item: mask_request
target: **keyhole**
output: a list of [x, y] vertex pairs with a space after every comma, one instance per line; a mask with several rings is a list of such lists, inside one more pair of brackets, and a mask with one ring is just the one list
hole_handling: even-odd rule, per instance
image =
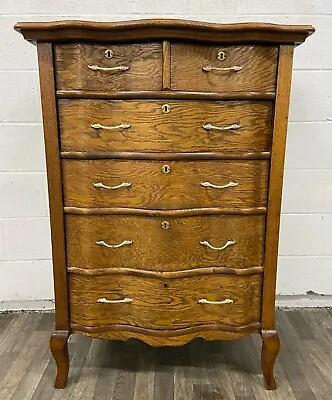
[[166, 104], [163, 104], [161, 108], [162, 108], [162, 112], [165, 113], [169, 113], [170, 111], [170, 105]]
[[162, 172], [166, 174], [170, 173], [171, 169], [172, 168], [168, 165], [163, 165], [162, 168]]
[[167, 221], [163, 221], [161, 224], [161, 227], [166, 230], [167, 229], [169, 229], [170, 225], [171, 224]]
[[168, 286], [167, 282], [166, 284], [165, 282], [163, 285], [164, 288], [167, 288]]
[[226, 57], [226, 53], [223, 51], [218, 51], [217, 55], [217, 59], [220, 61], [223, 61]]
[[113, 56], [113, 51], [109, 49], [106, 49], [104, 53], [105, 57], [108, 58], [112, 58]]

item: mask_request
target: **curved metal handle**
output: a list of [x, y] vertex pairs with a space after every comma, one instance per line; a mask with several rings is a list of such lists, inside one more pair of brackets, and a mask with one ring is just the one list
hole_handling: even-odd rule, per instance
[[221, 247], [215, 247], [211, 245], [208, 241], [200, 241], [200, 244], [209, 248], [213, 250], [215, 250], [219, 251], [223, 250], [232, 245], [236, 244], [236, 242], [231, 240], [230, 240], [226, 242], [226, 244]]
[[123, 246], [132, 244], [134, 242], [130, 240], [124, 240], [122, 243], [114, 245], [106, 243], [105, 241], [101, 240], [96, 242], [96, 245], [108, 247], [106, 248], [119, 248]]
[[93, 183], [93, 186], [97, 188], [112, 189], [118, 189], [124, 187], [130, 187], [132, 184], [129, 182], [122, 182], [121, 184], [114, 186], [109, 186], [105, 185], [101, 182], [97, 182], [99, 183]]
[[217, 67], [207, 66], [203, 66], [202, 69], [207, 72], [214, 71], [230, 71], [237, 72], [242, 70], [244, 68], [240, 66], [224, 67], [223, 68]]
[[99, 124], [100, 123], [94, 123], [96, 124], [91, 124], [90, 127], [94, 129], [104, 129], [108, 130], [123, 129], [127, 129], [131, 127], [131, 125], [127, 123], [122, 123], [118, 125], [111, 126], [107, 126]]
[[205, 187], [209, 187], [218, 189], [222, 189], [231, 187], [235, 187], [239, 185], [237, 182], [232, 181], [227, 184], [218, 186], [219, 185], [212, 184], [212, 183], [208, 181], [206, 182], [201, 182], [201, 186]]
[[113, 304], [122, 303], [131, 303], [133, 300], [130, 298], [126, 298], [118, 300], [108, 300], [105, 298], [101, 298], [96, 301], [99, 303]]
[[212, 304], [219, 305], [226, 304], [230, 304], [234, 302], [232, 299], [226, 298], [225, 300], [219, 301], [210, 301], [204, 298], [199, 300], [198, 299], [198, 303], [205, 304]]
[[234, 130], [240, 129], [242, 127], [238, 124], [234, 124], [222, 127], [220, 127], [213, 125], [209, 123], [207, 124], [203, 124], [202, 127], [206, 130], [217, 130], [221, 131]]
[[99, 71], [97, 70], [104, 71], [125, 71], [129, 70], [130, 67], [128, 66], [124, 66], [106, 67], [102, 67], [95, 65], [88, 65], [88, 68], [94, 71]]

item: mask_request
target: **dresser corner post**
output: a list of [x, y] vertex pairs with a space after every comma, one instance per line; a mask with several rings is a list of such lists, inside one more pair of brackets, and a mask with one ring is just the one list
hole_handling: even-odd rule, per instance
[[280, 347], [280, 343], [278, 335], [275, 329], [275, 302], [279, 235], [282, 191], [285, 153], [288, 119], [292, 71], [293, 55], [294, 45], [279, 45], [278, 67], [276, 87], [276, 95], [273, 124], [273, 135], [270, 166], [268, 210], [266, 224], [265, 255], [262, 303], [261, 326], [262, 347], [261, 362], [262, 370], [265, 382], [267, 388], [272, 390], [276, 388], [274, 376], [274, 366]]
[[61, 169], [60, 150], [58, 128], [57, 108], [55, 82], [53, 47], [52, 43], [48, 42], [38, 42], [37, 45], [43, 122], [49, 197], [50, 217], [52, 244], [52, 253], [54, 282], [55, 304], [55, 330], [51, 336], [50, 341], [50, 348], [57, 365], [57, 375], [54, 387], [61, 388], [66, 387], [69, 365], [69, 357], [67, 343], [70, 333], [68, 296], [67, 281], [66, 256], [64, 230], [63, 197], [62, 192]]

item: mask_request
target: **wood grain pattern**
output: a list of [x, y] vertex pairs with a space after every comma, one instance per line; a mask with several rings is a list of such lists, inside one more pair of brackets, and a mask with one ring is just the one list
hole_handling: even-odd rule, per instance
[[[260, 318], [260, 307], [261, 275], [241, 276], [213, 275], [205, 275], [176, 279], [168, 279], [166, 282], [158, 278], [144, 278], [126, 275], [112, 275], [108, 280], [106, 276], [98, 276], [92, 277], [69, 274], [70, 296], [70, 311], [72, 323], [95, 327], [106, 325], [131, 325], [136, 327], [156, 329], [160, 330], [167, 329], [172, 330], [209, 324], [216, 324], [220, 323], [232, 326], [240, 326], [258, 322]], [[132, 299], [132, 303], [124, 304], [106, 304], [96, 302], [101, 298], [116, 300], [127, 298]], [[234, 303], [217, 305], [209, 304], [198, 304], [198, 300], [204, 298], [213, 301], [220, 301], [226, 299], [232, 299]]]
[[170, 61], [170, 42], [166, 40], [162, 42], [163, 50], [163, 74], [162, 72], [163, 80], [163, 90], [170, 90], [171, 88], [171, 82]]
[[62, 185], [60, 163], [58, 129], [54, 81], [53, 54], [52, 45], [49, 43], [38, 43], [38, 55], [39, 71], [42, 106], [45, 147], [47, 170], [49, 198], [50, 216], [52, 239], [52, 253], [56, 310], [55, 321], [55, 326], [57, 330], [64, 331], [69, 331], [69, 325], [67, 287], [66, 260], [64, 230], [62, 194]]
[[23, 34], [25, 39], [33, 42], [38, 40], [45, 41], [74, 41], [129, 42], [142, 40], [167, 39], [181, 39], [199, 42], [232, 43], [301, 43], [316, 30], [310, 25], [288, 25], [254, 22], [227, 24], [219, 24], [177, 19], [145, 19], [140, 20], [109, 22], [79, 21], [30, 22], [20, 22], [15, 25], [15, 29]]
[[[162, 90], [162, 47], [161, 43], [156, 43], [121, 45], [114, 44], [98, 45], [94, 45], [78, 43], [72, 44], [64, 44], [55, 46], [56, 82], [57, 89], [68, 90], [108, 90], [112, 91], [125, 90], [144, 90], [148, 80], [150, 90]], [[100, 67], [110, 67], [125, 66], [130, 68], [126, 71], [95, 71], [88, 68], [89, 65], [96, 65]], [[112, 58], [106, 58], [104, 53], [106, 49], [111, 49], [114, 53]]]
[[[277, 61], [278, 51], [277, 47], [257, 46], [210, 46], [199, 44], [189, 44], [172, 44], [171, 49], [171, 86], [172, 90], [190, 91], [210, 91], [217, 92], [230, 91], [239, 92], [262, 91], [270, 92], [275, 90]], [[214, 71], [206, 72], [201, 69], [207, 66], [222, 68], [227, 68], [240, 65], [243, 69], [239, 71]], [[221, 62], [217, 58], [218, 51], [224, 51], [226, 55], [225, 59]]]
[[64, 151], [60, 153], [61, 158], [68, 159], [110, 159], [142, 160], [187, 160], [256, 160], [269, 159], [271, 154], [268, 152], [213, 152], [194, 152], [196, 153], [188, 152], [184, 153], [178, 152], [135, 152], [137, 151], [123, 152], [97, 151], [92, 152], [88, 151], [83, 152], [77, 151]]
[[269, 206], [267, 218], [265, 263], [266, 271], [264, 276], [262, 314], [262, 325], [264, 330], [274, 330], [275, 322], [275, 298], [277, 267], [279, 232], [282, 191], [283, 180], [284, 160], [287, 130], [288, 114], [292, 71], [293, 53], [293, 46], [280, 46], [280, 50], [278, 70], [277, 95], [274, 120], [274, 127], [270, 173], [269, 194]]
[[[58, 100], [61, 135], [61, 151], [165, 151], [189, 151], [193, 152], [218, 151], [245, 151], [250, 152], [269, 151], [271, 138], [272, 102], [248, 102], [188, 101], [184, 102], [173, 100], [166, 102], [170, 107], [170, 113], [162, 113], [162, 105], [166, 103], [160, 100], [132, 101]], [[202, 124], [211, 124], [221, 127], [238, 124], [242, 127], [236, 130], [221, 131], [215, 130], [205, 130]], [[131, 124], [130, 128], [110, 130], [104, 129], [94, 129], [90, 126], [97, 123], [106, 126], [116, 126], [120, 124]]]
[[75, 90], [57, 90], [56, 94], [58, 98], [73, 99], [108, 99], [112, 100], [135, 99], [167, 99], [198, 100], [275, 100], [275, 92], [224, 92], [220, 93], [214, 92], [203, 92], [193, 91], [189, 92], [181, 91], [153, 91], [149, 90], [141, 91], [118, 91], [114, 92], [101, 90], [97, 91]]
[[[135, 217], [111, 215], [81, 216], [66, 214], [67, 267], [93, 268], [122, 267], [154, 270], [159, 271], [170, 271], [215, 266], [224, 266], [238, 268], [263, 265], [264, 243], [265, 215], [239, 216], [206, 216], [177, 218], [149, 217]], [[222, 251], [213, 250], [199, 244], [199, 242], [207, 240], [216, 247], [224, 245], [228, 240], [236, 241], [236, 244], [228, 247]], [[94, 244], [101, 239], [110, 244], [118, 244], [125, 240], [132, 240], [133, 244], [114, 249], [108, 248]], [[165, 220], [169, 221], [170, 225], [169, 229], [163, 229], [160, 224]]]
[[[62, 164], [64, 199], [64, 206], [69, 207], [127, 207], [169, 209], [185, 208], [218, 207], [240, 208], [245, 207], [265, 207], [267, 203], [267, 194], [269, 162], [264, 160], [255, 162], [249, 161], [218, 162], [204, 161], [175, 161], [166, 163], [158, 161], [90, 160], [63, 160]], [[221, 189], [202, 187], [201, 183], [208, 182], [217, 185], [226, 185], [232, 182], [237, 182], [238, 186]], [[109, 187], [115, 187], [124, 182], [132, 186], [115, 189], [96, 188], [93, 184], [100, 183]], [[166, 165], [170, 168], [170, 172], [166, 174], [161, 169]]]
[[266, 214], [267, 208], [265, 207], [239, 208], [217, 207], [206, 207], [183, 209], [146, 209], [138, 208], [120, 207], [98, 208], [65, 207], [64, 208], [64, 212], [68, 214], [81, 215], [123, 215], [134, 216], [157, 217], [162, 217], [166, 218], [171, 217], [185, 217], [194, 216], [217, 215], [253, 215]]
[[179, 278], [197, 275], [208, 274], [217, 274], [240, 275], [249, 275], [262, 273], [264, 269], [263, 266], [249, 267], [240, 269], [228, 267], [205, 267], [176, 271], [161, 271], [145, 270], [129, 268], [119, 268], [115, 267], [109, 268], [93, 269], [74, 267], [68, 267], [67, 271], [72, 273], [84, 275], [103, 275], [116, 274], [127, 275], [125, 274], [144, 277], [157, 277], [165, 279], [170, 278]]

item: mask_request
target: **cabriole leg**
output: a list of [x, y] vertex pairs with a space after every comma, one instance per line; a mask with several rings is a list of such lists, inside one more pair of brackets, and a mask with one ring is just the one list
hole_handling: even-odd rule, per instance
[[51, 336], [50, 341], [50, 349], [55, 360], [57, 367], [57, 373], [55, 382], [54, 387], [57, 388], [64, 388], [67, 383], [69, 367], [69, 360], [68, 345], [69, 331], [55, 331]]
[[274, 367], [277, 356], [279, 352], [280, 346], [279, 336], [275, 330], [262, 330], [261, 333], [262, 341], [261, 364], [262, 371], [265, 383], [267, 389], [272, 390], [276, 390], [276, 385], [274, 375]]

